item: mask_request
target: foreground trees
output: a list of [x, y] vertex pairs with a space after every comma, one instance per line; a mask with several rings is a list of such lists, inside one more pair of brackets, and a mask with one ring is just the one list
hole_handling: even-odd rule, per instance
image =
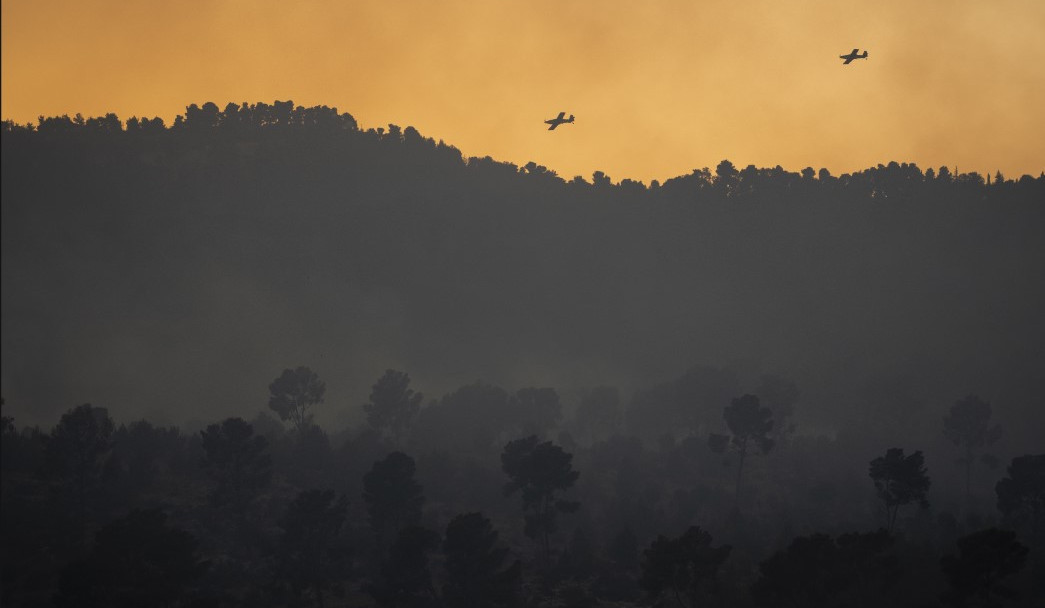
[[45, 467], [48, 472], [60, 480], [61, 497], [75, 517], [73, 523], [74, 545], [80, 545], [85, 542], [91, 509], [97, 500], [102, 481], [103, 469], [111, 450], [114, 425], [106, 408], [97, 408], [89, 404], [84, 404], [65, 413], [45, 443]]
[[54, 604], [60, 608], [132, 608], [165, 607], [175, 605], [183, 598], [189, 587], [207, 571], [209, 564], [199, 558], [195, 537], [166, 523], [167, 516], [158, 509], [134, 511], [102, 528], [97, 534], [94, 549], [87, 558], [70, 564], [62, 574]]
[[[327, 436], [317, 425], [291, 434], [266, 413], [253, 425], [233, 417], [188, 437], [141, 422], [122, 427], [96, 450], [101, 497], [92, 521], [113, 523], [94, 545], [71, 549], [58, 541], [67, 531], [46, 529], [69, 516], [55, 496], [68, 482], [47, 459], [61, 453], [39, 429], [5, 430], [2, 526], [2, 604], [75, 606], [368, 605], [421, 607], [654, 605], [687, 608], [699, 606], [930, 606], [935, 599], [956, 606], [1031, 605], [1045, 594], [1032, 529], [1042, 503], [1045, 456], [1016, 457], [997, 490], [1006, 533], [995, 530], [962, 538], [956, 554], [940, 560], [957, 539], [980, 526], [976, 519], [925, 511], [908, 521], [908, 534], [894, 538], [885, 530], [867, 534], [844, 534], [866, 501], [867, 486], [830, 487], [851, 476], [843, 441], [797, 436], [766, 478], [763, 504], [739, 526], [731, 525], [733, 469], [721, 468], [696, 437], [644, 449], [640, 438], [619, 436], [572, 453], [535, 435], [508, 442], [499, 458], [460, 458], [424, 451], [418, 461], [401, 452], [387, 453], [389, 443], [367, 428]], [[872, 462], [869, 472], [886, 507], [888, 525], [895, 526], [899, 506], [924, 500], [929, 485], [922, 455], [894, 448]], [[100, 413], [80, 418], [69, 413], [49, 436], [86, 441]], [[738, 397], [737, 410], [747, 402], [756, 448], [769, 419], [768, 409]], [[709, 521], [733, 535], [728, 546], [714, 546], [709, 532], [690, 526], [693, 521]], [[171, 520], [135, 512], [125, 518], [127, 504], [163, 504]], [[823, 490], [835, 508], [802, 513]], [[200, 551], [192, 547], [168, 520], [202, 539]], [[359, 570], [352, 572], [351, 546], [365, 547]], [[574, 522], [558, 516], [577, 508], [576, 497], [586, 506]], [[518, 518], [518, 504], [499, 494], [522, 494], [524, 517]], [[365, 497], [349, 514], [345, 492]], [[743, 425], [732, 419], [738, 450], [743, 446]], [[506, 546], [530, 546], [517, 561]], [[372, 543], [363, 520], [368, 514], [377, 543]], [[831, 531], [796, 537], [793, 530]], [[311, 488], [337, 484], [338, 493]], [[124, 579], [145, 580], [151, 590]], [[301, 476], [301, 469], [317, 470], [316, 476]], [[425, 501], [420, 481], [433, 493]], [[267, 439], [253, 433], [264, 426]]]
[[691, 527], [678, 539], [670, 539], [660, 535], [645, 551], [640, 584], [648, 593], [651, 598], [660, 602], [676, 603], [683, 608], [695, 608], [702, 605], [705, 599], [717, 593], [717, 573], [732, 551], [730, 546], [711, 547], [712, 536], [698, 527]]
[[319, 607], [323, 608], [325, 591], [333, 583], [348, 578], [351, 567], [351, 552], [347, 544], [341, 537], [341, 529], [346, 516], [347, 500], [344, 496], [336, 499], [333, 491], [309, 490], [298, 494], [277, 524], [284, 532], [279, 542], [278, 573], [280, 580], [286, 583], [295, 594], [300, 595], [310, 592]]
[[1007, 469], [1008, 476], [999, 481], [995, 487], [997, 498], [997, 507], [1003, 515], [1006, 525], [1020, 531], [1038, 547], [1045, 546], [1045, 454], [1019, 456], [1013, 459]]
[[924, 508], [929, 506], [926, 496], [930, 483], [924, 463], [924, 459], [921, 450], [905, 457], [903, 449], [891, 447], [884, 456], [875, 459], [870, 462], [869, 474], [873, 481], [878, 495], [882, 500], [886, 508], [887, 529], [890, 533], [894, 528], [899, 508], [915, 502]]
[[419, 608], [438, 605], [438, 594], [432, 581], [429, 554], [439, 547], [439, 534], [419, 526], [412, 525], [401, 529], [387, 556], [382, 562], [379, 575], [375, 581], [364, 588], [382, 607], [393, 608], [405, 607]]
[[995, 598], [1013, 598], [1016, 594], [1002, 580], [1020, 571], [1026, 562], [1028, 548], [1017, 541], [1013, 532], [992, 528], [974, 533], [958, 540], [958, 555], [948, 555], [941, 559], [941, 566], [951, 588], [941, 597], [947, 605], [960, 607], [969, 606], [996, 606]]
[[434, 584], [431, 554], [440, 548], [439, 535], [419, 526], [408, 526], [401, 531], [382, 564], [378, 578], [364, 587], [380, 606], [392, 608], [407, 607], [445, 606], [449, 608], [493, 608], [516, 605], [522, 566], [518, 560], [504, 568], [508, 550], [498, 545], [498, 533], [492, 529], [490, 521], [478, 512], [455, 516], [447, 526], [445, 539], [441, 544], [444, 568], [441, 595]]
[[550, 441], [540, 442], [536, 436], [529, 437], [509, 442], [505, 447], [501, 457], [502, 469], [511, 480], [504, 487], [505, 496], [511, 496], [517, 491], [521, 493], [525, 517], [525, 535], [541, 542], [547, 567], [551, 556], [550, 537], [557, 529], [556, 520], [558, 513], [571, 513], [577, 510], [579, 503], [559, 499], [558, 494], [570, 488], [580, 475], [571, 468], [572, 455]]
[[825, 533], [796, 537], [788, 547], [762, 562], [759, 567], [761, 575], [752, 588], [752, 595], [758, 605], [768, 607], [823, 607], [862, 606], [871, 607], [891, 605], [894, 601], [889, 592], [900, 573], [897, 557], [891, 552], [895, 540], [884, 529], [877, 532], [845, 534], [835, 539]]
[[478, 513], [469, 513], [457, 516], [448, 523], [442, 547], [445, 557], [446, 576], [443, 591], [444, 604], [450, 608], [482, 608], [488, 606], [506, 606], [512, 604], [517, 594], [521, 573], [521, 563], [517, 560], [505, 567], [509, 549], [499, 545], [497, 532], [493, 529], [489, 519]]

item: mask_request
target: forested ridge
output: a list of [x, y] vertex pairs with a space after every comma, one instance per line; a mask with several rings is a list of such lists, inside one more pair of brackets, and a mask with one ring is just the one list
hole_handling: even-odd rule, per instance
[[[192, 107], [168, 129], [154, 120], [87, 119], [45, 118], [33, 130], [6, 122], [3, 135], [4, 356], [18, 371], [5, 369], [5, 395], [53, 416], [86, 389], [109, 402], [157, 401], [179, 422], [205, 411], [156, 392], [180, 376], [193, 378], [189, 401], [221, 399], [236, 413], [248, 414], [263, 396], [245, 394], [290, 361], [310, 362], [332, 380], [331, 390], [347, 400], [387, 366], [403, 367], [440, 392], [476, 379], [519, 385], [537, 378], [574, 388], [612, 382], [632, 389], [678, 375], [694, 364], [743, 364], [753, 369], [815, 378], [817, 421], [834, 428], [830, 405], [871, 382], [916, 373], [934, 388], [968, 380], [967, 390], [1018, 391], [1011, 401], [1025, 402], [1028, 372], [1045, 366], [1042, 269], [1045, 178], [993, 179], [891, 163], [848, 175], [735, 167], [728, 162], [649, 186], [603, 176], [565, 181], [542, 167], [471, 158], [408, 127], [360, 130], [347, 113], [281, 103]], [[222, 364], [242, 361], [254, 377], [229, 378]]]
[[850, 174], [719, 165], [649, 185], [602, 175], [564, 179], [545, 167], [470, 157], [407, 126], [362, 130], [349, 113], [277, 103], [191, 105], [168, 127], [159, 119], [41, 117], [36, 125], [2, 124], [4, 603], [12, 605], [277, 605], [486, 606], [725, 605], [729, 606], [1032, 605], [1042, 597], [1042, 437], [1045, 354], [1045, 175], [1010, 178], [891, 162]]

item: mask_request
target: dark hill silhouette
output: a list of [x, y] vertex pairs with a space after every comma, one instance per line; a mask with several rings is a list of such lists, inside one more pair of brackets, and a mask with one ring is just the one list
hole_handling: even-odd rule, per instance
[[[545, 167], [463, 157], [458, 149], [397, 126], [362, 130], [349, 113], [277, 103], [192, 105], [167, 128], [160, 119], [42, 117], [37, 125], [3, 124], [3, 391], [18, 420], [52, 419], [72, 402], [104, 402], [118, 415], [142, 411], [176, 422], [215, 410], [248, 415], [265, 405], [264, 386], [291, 361], [304, 363], [329, 380], [328, 404], [351, 405], [387, 367], [408, 368], [418, 384], [439, 395], [476, 379], [514, 386], [647, 385], [673, 378], [694, 362], [742, 362], [752, 369], [780, 370], [804, 389], [804, 415], [836, 424], [851, 388], [876, 377], [913, 372], [924, 387], [968, 387], [1040, 421], [1041, 368], [1045, 368], [1044, 176], [992, 179], [894, 162], [835, 177], [826, 170], [736, 167], [729, 161], [648, 186], [595, 173], [592, 179], [564, 179]], [[329, 405], [319, 418], [330, 422], [338, 409]]]

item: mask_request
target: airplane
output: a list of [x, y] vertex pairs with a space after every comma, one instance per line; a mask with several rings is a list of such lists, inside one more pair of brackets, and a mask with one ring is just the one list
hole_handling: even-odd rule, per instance
[[868, 56], [868, 52], [865, 50], [862, 55], [859, 53], [859, 49], [854, 48], [851, 53], [847, 55], [842, 55], [838, 57], [845, 59], [843, 65], [847, 65], [854, 60], [859, 59], [866, 59]]
[[547, 125], [548, 124], [552, 125], [547, 130], [553, 130], [560, 125], [566, 123], [574, 123], [574, 116], [571, 114], [568, 119], [564, 117], [566, 112], [560, 112], [556, 118], [544, 121]]

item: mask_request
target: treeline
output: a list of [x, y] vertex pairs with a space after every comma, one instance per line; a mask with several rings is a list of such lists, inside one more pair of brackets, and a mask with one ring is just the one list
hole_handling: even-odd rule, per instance
[[959, 513], [933, 508], [933, 483], [922, 451], [893, 448], [849, 471], [846, 442], [798, 434], [785, 422], [798, 397], [798, 388], [781, 378], [764, 378], [758, 394], [737, 395], [719, 409], [724, 433], [689, 433], [681, 442], [665, 436], [653, 446], [619, 430], [624, 408], [612, 387], [593, 388], [568, 415], [555, 389], [531, 387], [512, 392], [477, 382], [424, 405], [404, 372], [389, 370], [378, 379], [362, 409], [368, 421], [359, 427], [328, 434], [311, 420], [325, 400], [325, 384], [310, 368], [287, 369], [269, 385], [271, 414], [226, 419], [191, 433], [141, 420], [117, 425], [105, 408], [87, 404], [68, 410], [49, 432], [3, 420], [3, 602], [21, 606], [668, 606], [1037, 606], [1045, 595], [1045, 454], [1018, 456], [1002, 471], [972, 477], [970, 471], [997, 467], [989, 453], [1002, 435], [988, 403], [971, 394], [945, 409], [942, 429], [966, 473], [968, 500], [975, 486], [991, 487], [994, 505], [984, 511], [969, 499]]
[[[32, 133], [53, 137], [113, 135], [119, 133], [131, 134], [190, 133], [220, 138], [251, 136], [267, 129], [301, 129], [339, 133], [344, 137], [369, 136], [392, 142], [450, 149], [463, 164], [498, 165], [503, 169], [567, 183], [553, 171], [532, 162], [522, 166], [494, 161], [488, 157], [464, 159], [455, 148], [422, 136], [412, 126], [403, 130], [397, 125], [360, 130], [354, 116], [323, 105], [311, 107], [295, 106], [292, 101], [276, 101], [271, 105], [264, 103], [227, 103], [223, 111], [216, 103], [191, 104], [168, 127], [160, 117], [132, 117], [123, 122], [116, 114], [85, 118], [80, 114], [48, 117], [40, 116], [36, 124], [21, 124], [8, 120], [2, 122], [3, 135], [26, 136]], [[1030, 197], [1040, 195], [1045, 181], [1045, 171], [1038, 176], [1024, 175], [1017, 179], [1007, 178], [998, 170], [994, 175], [974, 172], [958, 173], [945, 166], [923, 171], [915, 164], [893, 162], [850, 174], [834, 177], [826, 167], [818, 170], [808, 167], [796, 173], [780, 168], [757, 168], [751, 164], [741, 170], [725, 159], [711, 172], [707, 167], [665, 181], [666, 196], [701, 193], [697, 198], [759, 198], [763, 194], [776, 198], [785, 193], [798, 197], [807, 197], [821, 191], [837, 196], [840, 190], [865, 197], [879, 198], [925, 196], [928, 188], [948, 188], [953, 186], [986, 195], [984, 188], [992, 185], [1007, 196]], [[626, 178], [615, 184], [602, 171], [595, 171], [590, 183], [578, 175], [569, 183], [605, 187], [613, 186], [625, 193], [660, 189], [662, 185], [655, 179], [649, 186]]]
[[[306, 108], [294, 105], [292, 101], [276, 101], [271, 105], [262, 103], [238, 105], [230, 102], [222, 112], [212, 101], [202, 105], [192, 104], [186, 107], [186, 113], [175, 118], [171, 130], [199, 130], [220, 127], [226, 130], [237, 130], [278, 127], [319, 127], [325, 129], [356, 131], [359, 126], [349, 113], [339, 113], [336, 108], [321, 106]], [[71, 118], [67, 115], [51, 117], [39, 117], [37, 124], [20, 125], [11, 121], [3, 121], [4, 132], [36, 132], [45, 134], [78, 133], [112, 133], [126, 130], [130, 133], [147, 132], [161, 132], [168, 129], [161, 117], [131, 117], [124, 123], [113, 112], [100, 117], [84, 118], [80, 113]]]

